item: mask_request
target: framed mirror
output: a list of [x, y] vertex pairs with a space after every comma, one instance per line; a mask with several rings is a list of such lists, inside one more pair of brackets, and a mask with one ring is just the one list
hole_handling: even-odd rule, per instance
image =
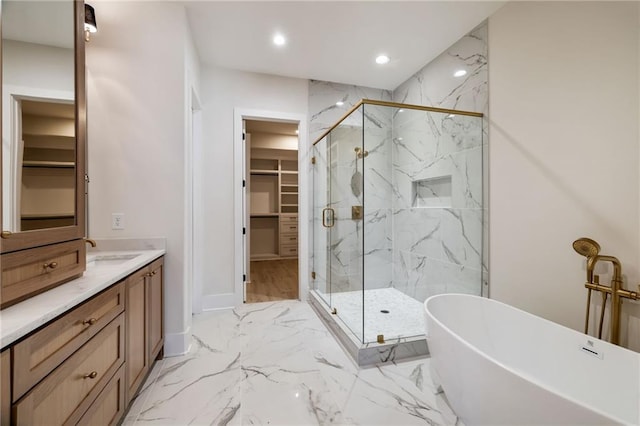
[[85, 108], [84, 5], [83, 1], [63, 0], [24, 1], [20, 0], [2, 0], [0, 9], [2, 44], [2, 253], [84, 237], [85, 230], [84, 208], [86, 117]]

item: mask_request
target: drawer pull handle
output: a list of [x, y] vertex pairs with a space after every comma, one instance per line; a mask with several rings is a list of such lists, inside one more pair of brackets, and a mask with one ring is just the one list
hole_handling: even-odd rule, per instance
[[85, 379], [89, 378], [90, 379], [95, 379], [97, 377], [98, 373], [97, 371], [91, 371], [93, 372], [84, 375], [83, 378]]
[[50, 263], [46, 263], [42, 266], [46, 269], [48, 268], [53, 269], [57, 268], [58, 264], [57, 262], [48, 262]]
[[4, 239], [9, 238], [12, 234], [12, 232], [10, 231], [2, 231], [0, 235], [0, 237]]
[[148, 272], [150, 273], [147, 273], [143, 276], [147, 277], [151, 277], [152, 275], [152, 273]]
[[92, 325], [96, 323], [97, 321], [97, 319], [95, 318], [91, 318], [87, 320], [85, 320], [81, 323], [84, 325]]

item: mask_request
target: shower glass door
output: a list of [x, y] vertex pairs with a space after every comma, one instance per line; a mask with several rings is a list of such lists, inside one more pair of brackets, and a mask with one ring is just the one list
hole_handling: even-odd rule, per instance
[[333, 223], [329, 229], [331, 296], [331, 303], [338, 317], [356, 337], [359, 342], [363, 342], [364, 332], [363, 312], [364, 307], [363, 298], [363, 247], [364, 187], [364, 172], [362, 107], [333, 129], [330, 135], [330, 145], [331, 161], [329, 165], [330, 175], [330, 205], [335, 213]]
[[360, 342], [363, 342], [364, 335], [363, 314], [363, 267], [364, 167], [363, 144], [362, 107], [338, 125], [322, 140], [315, 145], [314, 150], [315, 161], [313, 174], [314, 182], [314, 269], [316, 276], [314, 287], [317, 293]]

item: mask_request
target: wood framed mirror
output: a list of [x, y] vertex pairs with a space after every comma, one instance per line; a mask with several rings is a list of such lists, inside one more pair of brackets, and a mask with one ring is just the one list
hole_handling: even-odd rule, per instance
[[0, 251], [5, 253], [83, 238], [85, 234], [85, 189], [86, 111], [84, 19], [84, 1], [78, 0], [34, 1], [2, 0], [0, 8], [2, 41], [2, 157], [2, 237], [0, 241]]

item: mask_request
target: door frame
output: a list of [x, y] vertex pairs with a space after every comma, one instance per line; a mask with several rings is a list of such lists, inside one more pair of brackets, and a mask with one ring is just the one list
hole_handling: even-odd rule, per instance
[[243, 242], [243, 227], [247, 226], [243, 213], [243, 189], [242, 182], [244, 178], [243, 173], [246, 157], [243, 151], [244, 144], [242, 136], [243, 132], [242, 120], [275, 121], [297, 123], [299, 131], [298, 140], [298, 177], [299, 181], [298, 210], [299, 231], [298, 236], [298, 268], [299, 272], [298, 293], [299, 300], [306, 300], [308, 294], [310, 273], [309, 266], [309, 244], [311, 240], [309, 226], [301, 225], [309, 223], [310, 201], [309, 173], [310, 155], [306, 115], [302, 114], [239, 108], [234, 108], [234, 176], [233, 180], [234, 190], [234, 301], [235, 307], [244, 304], [244, 284], [243, 275], [245, 260], [250, 255], [246, 251]]

